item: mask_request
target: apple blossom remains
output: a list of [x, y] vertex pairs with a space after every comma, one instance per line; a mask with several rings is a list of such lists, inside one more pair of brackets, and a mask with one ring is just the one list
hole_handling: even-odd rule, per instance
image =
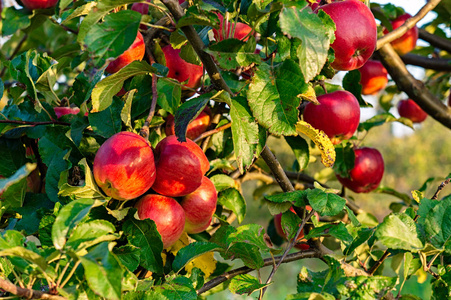
[[[407, 126], [423, 121], [427, 115], [451, 130], [449, 103], [451, 43], [444, 28], [450, 26], [449, 0], [429, 0], [413, 18], [394, 4], [381, 5], [364, 1], [175, 1], [96, 0], [58, 1], [22, 0], [23, 8], [1, 6], [3, 46], [1, 50], [0, 89], [3, 99], [0, 103], [0, 297], [50, 299], [194, 299], [227, 289], [234, 294], [252, 294], [261, 300], [277, 281], [279, 265], [307, 259], [319, 262], [323, 271], [314, 271], [303, 266], [286, 299], [420, 299], [402, 287], [408, 278], [428, 274], [431, 278], [433, 299], [447, 299], [451, 294], [451, 227], [448, 214], [451, 208], [451, 195], [440, 194], [451, 178], [443, 177], [434, 195], [425, 194], [425, 187], [413, 187], [411, 196], [398, 192], [395, 187], [379, 187], [384, 171], [384, 160], [376, 145], [366, 145], [365, 137], [387, 122], [399, 122]], [[367, 222], [375, 217], [358, 207], [360, 193], [372, 192], [400, 198], [380, 224]], [[267, 226], [243, 224], [247, 208], [240, 184], [255, 179], [260, 185], [254, 194], [266, 209]], [[293, 170], [284, 170], [266, 142], [273, 135], [292, 149], [295, 159]], [[380, 97], [378, 114], [360, 123], [360, 108], [371, 106], [362, 96], [367, 93]], [[319, 182], [314, 179], [311, 162], [321, 159], [325, 168], [332, 168], [335, 175]], [[406, 68], [405, 62], [428, 69], [424, 83], [415, 79]], [[424, 29], [418, 29], [415, 24], [433, 9], [438, 17]], [[339, 70], [347, 71], [340, 85], [330, 83]], [[272, 269], [266, 279], [256, 270]], [[388, 111], [397, 105], [400, 119]], [[417, 38], [427, 41], [428, 46], [416, 46]], [[404, 91], [410, 100], [395, 100]], [[392, 268], [396, 272], [382, 273], [382, 268]]]

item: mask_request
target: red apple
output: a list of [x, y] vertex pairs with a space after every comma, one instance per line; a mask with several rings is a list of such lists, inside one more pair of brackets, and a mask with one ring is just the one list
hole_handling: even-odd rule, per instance
[[157, 229], [161, 236], [164, 248], [167, 248], [173, 245], [180, 237], [184, 231], [185, 221], [185, 214], [183, 209], [179, 203], [175, 199], [161, 195], [151, 194], [143, 196], [135, 206], [137, 210], [139, 218], [142, 220], [147, 218], [153, 220], [156, 224]]
[[[186, 134], [186, 138], [193, 140], [206, 131], [210, 123], [211, 116], [207, 112], [203, 111], [193, 121], [188, 124]], [[165, 132], [167, 136], [171, 135], [175, 135], [175, 124], [173, 115], [168, 115], [166, 121]]]
[[93, 170], [95, 181], [107, 195], [118, 200], [129, 200], [141, 196], [152, 187], [156, 177], [155, 163], [152, 149], [145, 139], [139, 135], [131, 132], [120, 132], [109, 138], [99, 149], [96, 154], [93, 165]]
[[[133, 3], [131, 7], [131, 10], [138, 12], [142, 15], [148, 15], [149, 9], [149, 5], [145, 3]], [[143, 24], [141, 24], [140, 27], [140, 29], [145, 30], [147, 30], [147, 26]], [[150, 2], [150, 0], [147, 0], [147, 2]]]
[[317, 9], [319, 6], [319, 2], [320, 4], [321, 0], [316, 0], [313, 2], [311, 2], [308, 0], [307, 3], [312, 9], [313, 10]]
[[[391, 42], [391, 44], [396, 52], [400, 55], [404, 55], [406, 54], [415, 48], [417, 40], [418, 40], [419, 34], [418, 28], [415, 26], [407, 31], [404, 35], [397, 39]], [[393, 29], [397, 28], [404, 24], [406, 20], [412, 17], [410, 14], [406, 13], [396, 18], [396, 19], [391, 22]], [[388, 29], [384, 29], [384, 34], [388, 33]]]
[[217, 199], [217, 191], [210, 179], [204, 176], [201, 185], [193, 192], [183, 197], [181, 204], [185, 212], [185, 231], [188, 233], [198, 233], [204, 231], [210, 225], [212, 217], [216, 209]]
[[38, 9], [44, 9], [54, 7], [58, 2], [58, 0], [22, 0], [23, 5], [27, 8], [31, 10]]
[[362, 86], [362, 95], [370, 95], [375, 94], [384, 89], [388, 82], [388, 73], [384, 66], [383, 66], [381, 62], [372, 60], [368, 60], [359, 70], [361, 77], [360, 83]]
[[334, 144], [338, 144], [341, 139], [349, 139], [354, 133], [359, 125], [360, 117], [360, 107], [357, 99], [350, 92], [344, 91], [336, 91], [331, 93], [319, 96], [317, 99], [321, 105], [315, 105], [312, 103], [308, 103], [305, 108], [303, 115], [305, 121], [312, 125], [315, 128], [325, 132]]
[[251, 27], [241, 22], [235, 22], [235, 20], [226, 20], [226, 24], [224, 28], [224, 18], [222, 14], [216, 13], [220, 21], [219, 29], [213, 29], [214, 36], [216, 41], [221, 41], [233, 37], [233, 38], [246, 41], [248, 38], [248, 34], [253, 31]]
[[397, 106], [400, 116], [409, 119], [414, 123], [421, 123], [427, 118], [428, 114], [422, 110], [418, 104], [412, 100], [410, 99], [406, 99], [408, 100], [403, 100], [399, 101]]
[[357, 193], [367, 193], [377, 188], [379, 185], [383, 176], [384, 170], [384, 162], [381, 153], [377, 149], [366, 147], [355, 149], [355, 162], [354, 167], [349, 174], [349, 178], [344, 178], [336, 175], [337, 178], [344, 186]]
[[[287, 239], [287, 235], [282, 227], [281, 221], [283, 212], [274, 216], [274, 223], [277, 234], [286, 240]], [[301, 250], [305, 250], [309, 249], [309, 244], [308, 246], [305, 242], [308, 240], [304, 239], [304, 230], [300, 230], [302, 231], [298, 237], [297, 242], [294, 247]], [[292, 213], [296, 214], [296, 213], [293, 208], [290, 208], [289, 212]], [[311, 206], [307, 205], [306, 208], [307, 211], [311, 211]], [[319, 215], [315, 212], [314, 214], [319, 220]]]
[[170, 45], [168, 45], [164, 47], [163, 46], [162, 50], [164, 54], [167, 66], [169, 70], [167, 77], [175, 79], [181, 82], [189, 81], [184, 85], [190, 88], [195, 88], [199, 87], [201, 82], [201, 78], [203, 74], [203, 67], [189, 63], [184, 60], [180, 57], [180, 49], [175, 49]]
[[109, 64], [105, 70], [109, 73], [113, 73], [117, 72], [124, 67], [133, 61], [137, 60], [139, 61], [143, 59], [145, 52], [145, 47], [144, 40], [142, 35], [139, 31], [134, 41], [130, 47], [123, 53], [113, 61], [109, 63]]
[[331, 46], [335, 52], [335, 59], [331, 66], [337, 70], [352, 70], [360, 68], [371, 56], [375, 50], [377, 39], [377, 26], [373, 15], [368, 7], [360, 1], [356, 0], [345, 0], [347, 1], [335, 2], [321, 6], [316, 10], [322, 10], [330, 16], [335, 23], [336, 27], [335, 36], [335, 40]]
[[80, 111], [81, 110], [77, 107], [54, 107], [54, 110], [57, 117], [58, 118], [62, 117], [64, 115], [71, 114], [75, 115], [79, 113]]
[[184, 142], [179, 142], [176, 136], [172, 135], [167, 137], [160, 141], [155, 149], [156, 171], [156, 177], [154, 185], [152, 186], [153, 190], [162, 195], [173, 197], [179, 197], [187, 195], [195, 191], [201, 184], [203, 176], [209, 169], [209, 163], [207, 158], [200, 147], [195, 143], [188, 139]]

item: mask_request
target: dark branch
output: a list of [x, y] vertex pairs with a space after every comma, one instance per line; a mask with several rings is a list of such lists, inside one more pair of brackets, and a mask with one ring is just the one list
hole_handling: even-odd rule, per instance
[[432, 46], [446, 51], [450, 53], [451, 53], [451, 41], [448, 39], [446, 39], [430, 33], [425, 30], [420, 28], [419, 31], [419, 38], [427, 42]]
[[451, 114], [448, 113], [448, 108], [428, 90], [422, 82], [417, 80], [409, 73], [401, 59], [390, 44], [386, 44], [381, 49], [377, 51], [379, 58], [390, 75], [396, 83], [399, 89], [403, 91], [423, 109], [427, 113], [443, 125], [451, 129]]
[[421, 67], [426, 69], [430, 69], [438, 71], [443, 71], [450, 72], [451, 70], [451, 60], [447, 59], [433, 58], [429, 58], [419, 55], [411, 54], [407, 54], [401, 57], [401, 58], [405, 64], [413, 65]]
[[284, 192], [291, 192], [295, 190], [291, 182], [283, 169], [277, 159], [268, 147], [266, 144], [261, 154], [262, 157], [271, 170], [277, 182], [280, 186]]
[[40, 291], [24, 288], [15, 285], [9, 281], [4, 279], [0, 278], [0, 288], [1, 288], [7, 292], [27, 299], [38, 299], [59, 300], [66, 300], [66, 298], [60, 296], [48, 294]]
[[438, 197], [440, 193], [443, 189], [444, 187], [450, 183], [451, 179], [451, 178], [446, 179], [444, 182], [441, 183], [437, 189], [437, 190], [431, 199], [435, 200], [439, 198]]
[[210, 136], [214, 134], [227, 129], [231, 127], [231, 123], [227, 123], [227, 124], [221, 126], [215, 129], [210, 130], [203, 133], [197, 137], [192, 141], [197, 142], [199, 142], [198, 141]]

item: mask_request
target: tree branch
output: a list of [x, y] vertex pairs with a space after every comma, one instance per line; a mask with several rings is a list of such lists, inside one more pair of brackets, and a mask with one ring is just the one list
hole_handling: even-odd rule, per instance
[[193, 141], [196, 142], [212, 135], [219, 132], [227, 129], [231, 127], [231, 123], [227, 123], [227, 124], [221, 126], [215, 129], [210, 130], [203, 133], [194, 139]]
[[436, 7], [440, 2], [442, 0], [430, 0], [426, 2], [426, 3], [415, 16], [405, 21], [405, 23], [396, 29], [390, 32], [377, 40], [376, 50], [381, 49], [385, 45], [399, 38], [412, 28], [422, 19], [426, 16], [426, 14]]
[[[247, 267], [242, 267], [230, 271], [223, 274], [211, 280], [203, 285], [197, 292], [198, 296], [199, 295], [207, 291], [228, 280], [238, 275], [245, 274], [255, 270], [251, 268]], [[305, 250], [290, 254], [285, 257], [282, 263], [287, 263], [307, 258], [320, 258], [322, 255], [320, 251], [313, 249], [308, 249], [310, 250]], [[280, 263], [282, 256], [277, 256], [279, 257], [269, 258], [265, 259], [263, 267], [271, 266], [275, 263]]]
[[417, 80], [409, 73], [401, 59], [390, 44], [386, 44], [377, 52], [382, 63], [399, 88], [399, 89], [403, 91], [423, 109], [427, 113], [443, 125], [451, 129], [451, 114], [448, 113], [448, 108], [428, 90], [422, 82]]
[[446, 179], [444, 182], [443, 182], [440, 184], [435, 193], [431, 199], [436, 200], [437, 200], [440, 193], [445, 186], [450, 183], [451, 179], [451, 178]]
[[37, 299], [60, 300], [68, 300], [65, 298], [60, 296], [54, 295], [31, 289], [23, 288], [15, 285], [9, 281], [4, 279], [0, 278], [0, 288], [1, 288], [7, 292], [27, 299]]
[[271, 151], [267, 145], [266, 144], [261, 154], [261, 156], [269, 167], [275, 178], [277, 182], [280, 186], [284, 192], [291, 192], [295, 190], [291, 182], [283, 169], [277, 159]]
[[419, 55], [411, 54], [410, 53], [403, 56], [401, 56], [402, 61], [406, 64], [418, 66], [423, 68], [428, 69], [439, 71], [443, 71], [450, 72], [451, 70], [451, 60], [447, 59], [435, 58], [430, 58]]
[[443, 38], [436, 35], [432, 34], [425, 30], [420, 28], [419, 31], [419, 38], [427, 42], [432, 46], [446, 51], [450, 53], [451, 53], [451, 41], [448, 39]]

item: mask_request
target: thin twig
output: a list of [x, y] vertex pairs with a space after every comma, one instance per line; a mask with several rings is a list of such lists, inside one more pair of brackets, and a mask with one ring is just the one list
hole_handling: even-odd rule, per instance
[[152, 76], [152, 100], [151, 105], [148, 116], [145, 121], [143, 126], [140, 131], [140, 135], [146, 139], [147, 140], [149, 136], [149, 126], [155, 113], [158, 96], [157, 87], [157, 77], [154, 73]]
[[227, 123], [227, 124], [221, 126], [215, 129], [210, 130], [203, 133], [197, 137], [192, 141], [197, 142], [205, 138], [217, 133], [225, 130], [231, 127], [231, 123]]
[[370, 275], [374, 275], [374, 274], [379, 267], [385, 260], [390, 254], [388, 250], [388, 248], [384, 253], [382, 257], [368, 270], [368, 274]]
[[426, 3], [415, 16], [406, 20], [404, 24], [392, 31], [377, 40], [376, 50], [380, 49], [385, 45], [399, 38], [405, 34], [409, 30], [415, 26], [422, 19], [426, 16], [426, 14], [436, 7], [440, 2], [442, 0], [430, 0], [426, 2]]
[[9, 281], [4, 279], [0, 278], [0, 288], [1, 288], [7, 292], [18, 296], [21, 297], [29, 299], [36, 299], [59, 300], [66, 300], [66, 298], [64, 297], [49, 294], [44, 292], [31, 289], [23, 288], [15, 285]]
[[431, 199], [435, 200], [439, 198], [438, 197], [440, 193], [446, 185], [450, 183], [451, 179], [451, 178], [446, 179], [444, 182], [443, 182], [440, 184], [435, 193]]

